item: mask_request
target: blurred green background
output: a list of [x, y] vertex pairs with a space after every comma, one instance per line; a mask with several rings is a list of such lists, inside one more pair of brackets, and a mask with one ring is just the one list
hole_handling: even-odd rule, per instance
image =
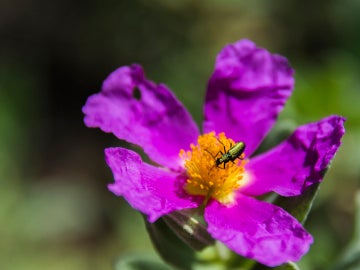
[[224, 45], [243, 38], [250, 38], [260, 46], [287, 57], [296, 71], [296, 85], [294, 93], [281, 116], [277, 126], [294, 126], [317, 120], [330, 114], [339, 114], [347, 117], [346, 132], [343, 143], [326, 177], [306, 225], [315, 238], [315, 243], [299, 265], [304, 269], [326, 269], [340, 256], [352, 237], [354, 226], [354, 194], [360, 187], [360, 6], [359, 0], [274, 0], [237, 1], [233, 0], [132, 0], [58, 1], [2, 0], [0, 7], [0, 269], [42, 269], [53, 270], [111, 269], [118, 258], [125, 254], [154, 254], [140, 215], [134, 211], [120, 198], [107, 191], [106, 184], [112, 181], [112, 176], [104, 161], [103, 148], [121, 144], [114, 136], [83, 126], [81, 108], [89, 95], [99, 91], [102, 82], [108, 74], [119, 66], [136, 62], [143, 65], [148, 77], [154, 81], [166, 83], [190, 111], [200, 125], [202, 118], [202, 106], [207, 80], [212, 72], [215, 56]]

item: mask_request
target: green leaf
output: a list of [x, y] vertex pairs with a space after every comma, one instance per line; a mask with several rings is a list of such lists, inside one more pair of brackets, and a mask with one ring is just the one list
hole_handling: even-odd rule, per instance
[[331, 269], [332, 270], [355, 270], [360, 269], [360, 192], [359, 190], [356, 194], [355, 199], [356, 208], [354, 229], [354, 233], [353, 238], [351, 242], [343, 254], [340, 258]]
[[275, 199], [274, 204], [279, 206], [284, 209], [302, 223], [305, 223], [307, 216], [311, 209], [314, 200], [320, 187], [320, 182], [307, 188], [301, 195], [297, 196], [289, 197], [285, 197], [279, 196]]
[[285, 264], [281, 266], [274, 268], [276, 270], [300, 270], [300, 268], [294, 263], [290, 262], [290, 263]]
[[195, 250], [199, 251], [203, 249], [208, 246], [213, 245], [215, 241], [208, 232], [206, 226], [199, 221], [196, 217], [195, 213], [191, 209], [189, 210], [176, 211], [162, 217], [165, 222], [173, 231], [179, 238]]
[[360, 191], [357, 191], [355, 198], [356, 211], [355, 215], [354, 228], [354, 233], [353, 242], [354, 246], [358, 246], [357, 247], [360, 251]]
[[284, 264], [277, 267], [272, 268], [270, 267], [265, 266], [260, 264], [258, 264], [251, 270], [266, 270], [270, 269], [275, 270], [300, 270], [300, 269], [295, 263], [291, 262]]
[[117, 261], [115, 268], [117, 270], [172, 270], [172, 268], [171, 267], [166, 265], [155, 258], [146, 256], [147, 257], [140, 257], [136, 255], [129, 255], [131, 256], [126, 256]]
[[165, 261], [179, 269], [187, 270], [192, 269], [192, 266], [196, 260], [196, 256], [195, 251], [182, 241], [167, 224], [162, 218], [153, 223], [149, 223], [144, 217], [145, 221], [146, 227], [154, 246], [160, 255]]

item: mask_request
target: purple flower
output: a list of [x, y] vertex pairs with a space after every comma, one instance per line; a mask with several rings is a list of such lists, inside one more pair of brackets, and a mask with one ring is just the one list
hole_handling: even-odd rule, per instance
[[[294, 85], [293, 70], [284, 57], [271, 54], [248, 40], [241, 40], [224, 48], [217, 57], [214, 71], [208, 83], [204, 112], [203, 135], [199, 131], [189, 113], [164, 84], [156, 84], [146, 79], [142, 68], [138, 65], [122, 67], [116, 70], [104, 81], [101, 92], [90, 96], [83, 108], [87, 127], [99, 127], [105, 132], [111, 132], [120, 139], [140, 146], [151, 160], [152, 164], [144, 163], [137, 152], [118, 147], [105, 149], [106, 160], [114, 175], [115, 183], [109, 185], [109, 189], [118, 196], [123, 196], [132, 207], [147, 215], [150, 222], [154, 222], [160, 217], [176, 210], [204, 207], [204, 218], [207, 223], [207, 230], [213, 237], [243, 256], [254, 259], [268, 266], [275, 266], [286, 262], [299, 260], [308, 250], [313, 239], [297, 220], [280, 207], [264, 201], [256, 200], [257, 196], [272, 192], [285, 196], [298, 196], [309, 186], [322, 180], [322, 175], [337, 151], [344, 132], [344, 117], [332, 116], [297, 128], [289, 138], [269, 151], [253, 157], [252, 155], [271, 128], [291, 93]], [[243, 142], [246, 146], [245, 151], [229, 152], [236, 142]]]

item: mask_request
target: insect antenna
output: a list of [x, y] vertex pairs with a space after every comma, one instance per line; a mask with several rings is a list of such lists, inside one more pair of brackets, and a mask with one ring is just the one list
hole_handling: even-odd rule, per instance
[[206, 149], [203, 150], [206, 151], [212, 158], [216, 159], [216, 155], [215, 157], [211, 152]]
[[[222, 145], [224, 149], [224, 153], [228, 152], [226, 150], [226, 148], [223, 142], [221, 142], [221, 140], [217, 137], [216, 136], [217, 141]], [[218, 152], [223, 153], [221, 151]], [[231, 149], [231, 144], [230, 147]]]
[[210, 173], [211, 172], [213, 168], [217, 166], [216, 163], [216, 156], [214, 156], [211, 152], [206, 149], [203, 150], [208, 153], [215, 161], [214, 165], [212, 166], [208, 172], [209, 175]]

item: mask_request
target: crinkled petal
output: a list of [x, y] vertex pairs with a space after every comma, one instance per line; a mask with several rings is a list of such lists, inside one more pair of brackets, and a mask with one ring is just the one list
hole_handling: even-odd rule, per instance
[[132, 207], [147, 215], [150, 222], [153, 222], [161, 216], [171, 212], [175, 210], [179, 210], [187, 208], [193, 208], [199, 205], [181, 190], [181, 182], [185, 181], [181, 175], [162, 168], [152, 166], [143, 162], [138, 154], [132, 151], [122, 148], [107, 148], [105, 151], [106, 161], [113, 173], [115, 179], [115, 183], [109, 184], [108, 189], [118, 196], [123, 196]]
[[284, 196], [293, 196], [301, 194], [305, 188], [322, 180], [325, 171], [329, 165], [341, 143], [341, 139], [345, 132], [344, 125], [345, 118], [338, 116], [331, 116], [316, 122], [307, 124], [297, 128], [291, 137], [273, 149], [250, 160], [246, 166], [246, 171], [249, 179], [248, 184], [239, 191], [252, 196], [260, 195], [272, 191]]
[[286, 101], [291, 94], [294, 85], [293, 70], [284, 57], [275, 54], [271, 54], [265, 49], [256, 47], [254, 43], [248, 40], [241, 40], [224, 48], [217, 57], [214, 72], [209, 80], [206, 98], [204, 130], [206, 132], [214, 131], [218, 132], [225, 132], [226, 136], [231, 138], [235, 141], [242, 141], [246, 143], [246, 155], [248, 156], [252, 154], [273, 125], [279, 113], [282, 109]]
[[214, 201], [205, 209], [205, 219], [208, 224], [208, 230], [211, 235], [239, 254], [271, 267], [284, 263], [298, 260], [308, 251], [309, 247], [313, 241], [312, 237], [295, 218], [290, 215], [281, 208], [266, 202], [262, 202], [250, 197], [239, 195], [236, 205], [228, 207]]
[[119, 138], [138, 145], [142, 147], [147, 154], [153, 161], [170, 168], [178, 168], [181, 163], [179, 156], [179, 149], [189, 149], [190, 143], [195, 143], [199, 134], [198, 128], [184, 107], [169, 90], [165, 85], [161, 84], [157, 85], [146, 79], [142, 67], [138, 65], [124, 66], [116, 70], [104, 81], [101, 92], [93, 95], [89, 97], [83, 109], [85, 115], [84, 122], [89, 127], [98, 127], [107, 132], [111, 132]]

